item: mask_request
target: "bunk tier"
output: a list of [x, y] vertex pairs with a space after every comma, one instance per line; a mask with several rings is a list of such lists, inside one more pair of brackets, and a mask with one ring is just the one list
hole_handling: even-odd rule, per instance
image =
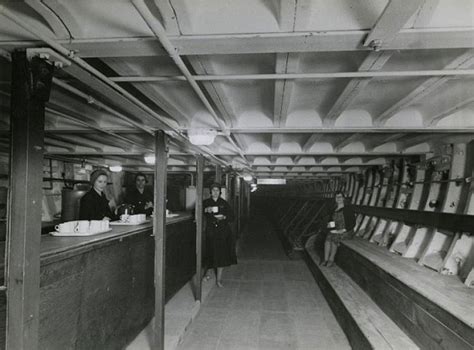
[[[426, 159], [414, 163], [408, 159], [395, 159], [383, 166], [375, 166], [360, 174], [347, 175], [342, 181], [307, 188], [300, 196], [272, 198], [268, 210], [289, 249], [292, 253], [305, 245], [304, 257], [348, 337], [355, 348], [396, 349], [426, 348], [433, 349], [474, 349], [474, 185], [473, 181], [474, 161], [474, 141], [469, 143], [442, 145]], [[334, 207], [334, 194], [335, 190], [343, 191], [356, 216], [356, 224], [353, 238], [342, 241], [336, 256], [336, 266], [328, 268], [319, 265], [323, 253], [327, 223]]]

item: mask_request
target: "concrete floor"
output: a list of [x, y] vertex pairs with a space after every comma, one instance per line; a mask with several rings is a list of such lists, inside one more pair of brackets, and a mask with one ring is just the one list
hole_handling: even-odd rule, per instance
[[223, 349], [227, 350], [242, 349], [351, 349], [348, 341], [308, 269], [303, 261], [291, 261], [286, 257], [279, 241], [272, 231], [269, 223], [259, 216], [254, 220], [249, 232], [242, 238], [238, 254], [240, 263], [224, 270], [224, 288], [213, 288], [187, 332], [183, 341], [179, 346], [179, 350], [204, 349]]

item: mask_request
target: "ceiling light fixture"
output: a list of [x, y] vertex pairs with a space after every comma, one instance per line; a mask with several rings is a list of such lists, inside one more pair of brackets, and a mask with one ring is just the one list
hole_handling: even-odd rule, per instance
[[151, 165], [155, 164], [155, 155], [153, 154], [148, 154], [144, 156], [144, 159], [147, 164], [153, 164]]
[[214, 141], [217, 134], [217, 130], [211, 129], [198, 128], [196, 129], [192, 129], [188, 130], [187, 134], [188, 134], [190, 142], [194, 145], [211, 145]]
[[261, 178], [257, 179], [257, 184], [260, 185], [285, 185], [286, 183], [286, 179], [284, 178]]
[[122, 171], [123, 169], [121, 165], [116, 165], [112, 166], [109, 166], [109, 170], [112, 172], [117, 173]]
[[245, 174], [243, 177], [244, 180], [248, 182], [252, 181], [253, 179], [252, 175], [248, 174]]

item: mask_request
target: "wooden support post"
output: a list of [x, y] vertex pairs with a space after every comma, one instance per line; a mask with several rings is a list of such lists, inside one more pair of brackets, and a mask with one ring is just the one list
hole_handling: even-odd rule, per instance
[[201, 155], [197, 155], [196, 158], [197, 171], [196, 184], [196, 203], [195, 208], [196, 230], [196, 271], [195, 282], [196, 286], [195, 293], [195, 299], [201, 302], [202, 298], [202, 273], [203, 275], [202, 266], [202, 247], [203, 237], [202, 233], [203, 229], [203, 189], [204, 167], [204, 157]]
[[154, 349], [164, 349], [165, 321], [165, 285], [166, 229], [166, 199], [167, 169], [167, 135], [161, 130], [155, 131], [155, 141], [154, 192], [154, 206], [153, 231], [155, 239], [155, 319], [153, 333], [154, 331]]
[[215, 168], [215, 182], [216, 182], [220, 184], [221, 184], [222, 178], [222, 169], [220, 165], [216, 165]]
[[248, 186], [246, 187], [247, 203], [247, 219], [248, 223], [250, 221], [250, 217], [251, 199], [250, 200], [251, 196], [250, 186]]
[[238, 176], [235, 177], [234, 190], [234, 212], [236, 213], [235, 217], [236, 221], [236, 238], [240, 237], [241, 223], [241, 178]]
[[231, 178], [230, 173], [226, 173], [225, 176], [225, 180], [226, 196], [225, 200], [229, 203], [231, 202]]
[[53, 69], [51, 65], [35, 57], [30, 64], [27, 59], [25, 51], [13, 51], [12, 56], [11, 119], [11, 154], [9, 208], [7, 255], [7, 316], [6, 349], [38, 349], [40, 282], [40, 247], [42, 204], [42, 176], [43, 166], [45, 102], [49, 99]]

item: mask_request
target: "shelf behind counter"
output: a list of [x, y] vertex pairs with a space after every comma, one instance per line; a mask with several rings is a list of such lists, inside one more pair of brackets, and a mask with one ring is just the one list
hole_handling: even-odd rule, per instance
[[[114, 226], [110, 232], [86, 237], [55, 237], [43, 234], [41, 241], [40, 314], [39, 340], [41, 349], [113, 349], [124, 348], [150, 322], [154, 313], [154, 240], [151, 222], [136, 226]], [[168, 300], [195, 275], [196, 254], [196, 227], [191, 213], [180, 213], [177, 217], [167, 218], [166, 233], [166, 300]], [[0, 322], [5, 322], [5, 305], [0, 305]]]

